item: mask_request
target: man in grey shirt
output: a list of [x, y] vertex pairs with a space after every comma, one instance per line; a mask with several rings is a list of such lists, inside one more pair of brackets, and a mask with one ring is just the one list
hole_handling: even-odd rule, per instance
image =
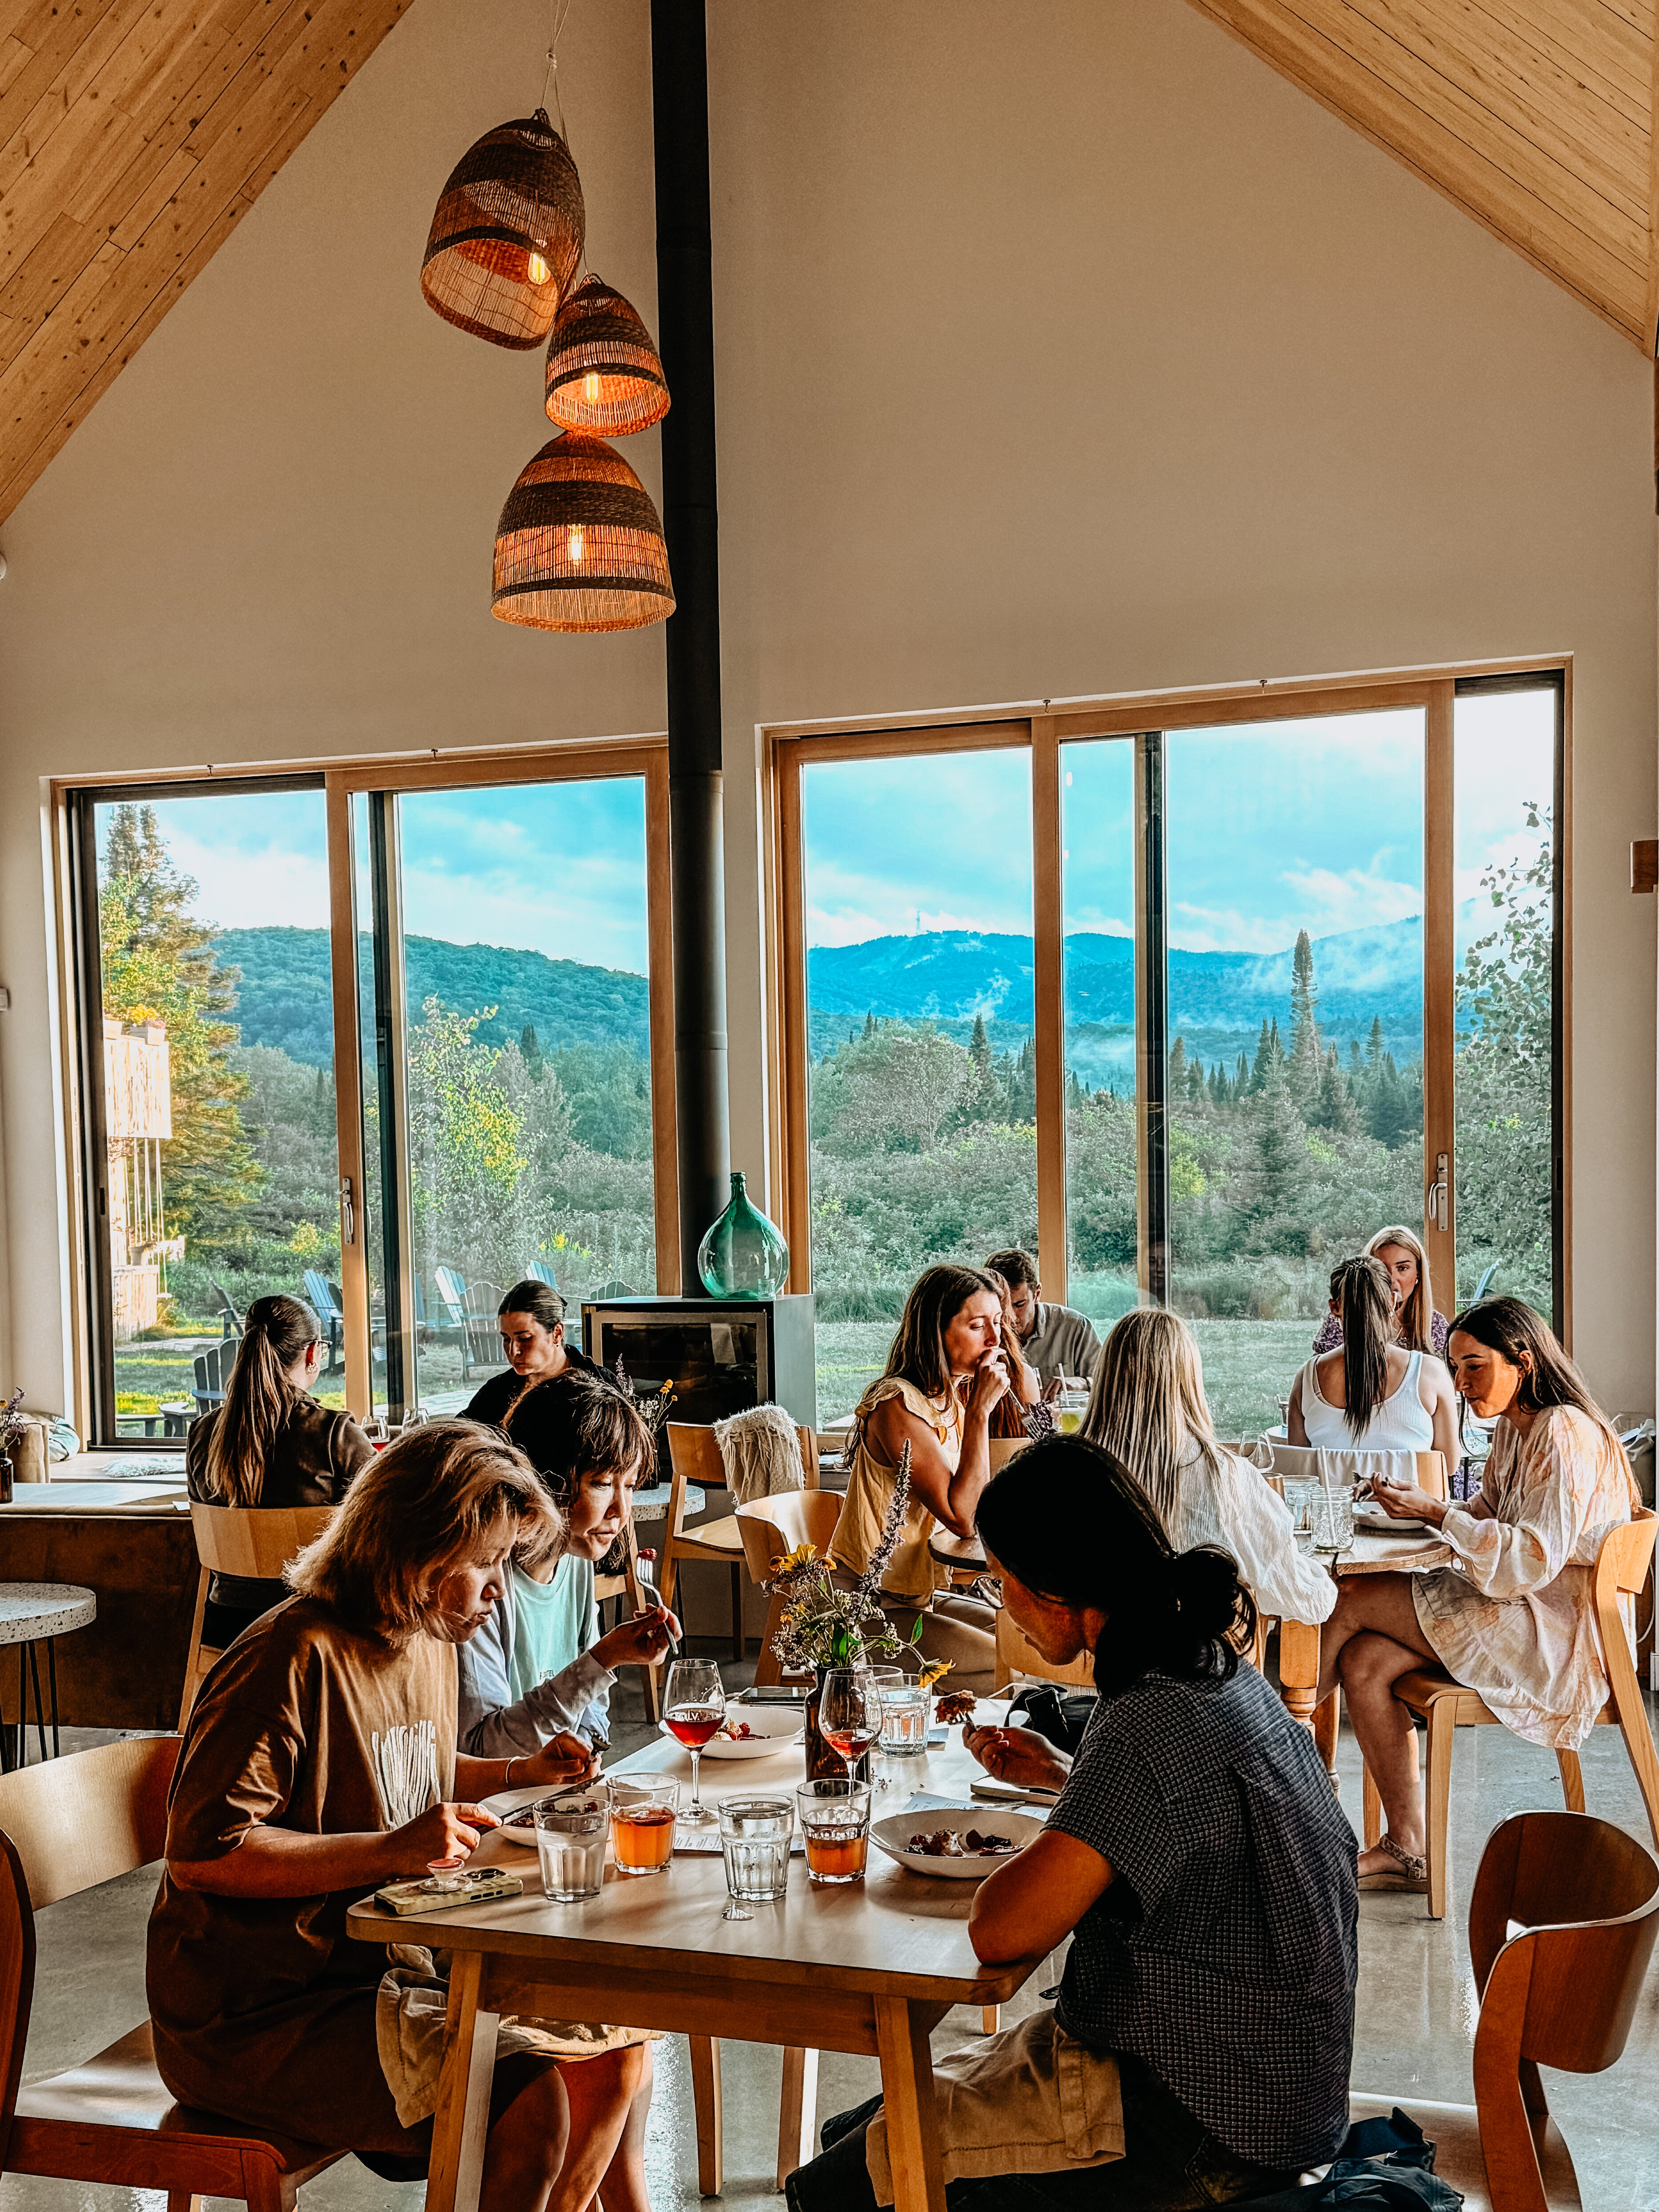
[[1042, 1379], [1045, 1397], [1054, 1395], [1062, 1377], [1075, 1377], [1091, 1383], [1102, 1346], [1093, 1324], [1082, 1312], [1062, 1305], [1042, 1303], [1036, 1265], [1030, 1255], [1016, 1247], [993, 1255], [984, 1264], [1007, 1281], [1022, 1359]]

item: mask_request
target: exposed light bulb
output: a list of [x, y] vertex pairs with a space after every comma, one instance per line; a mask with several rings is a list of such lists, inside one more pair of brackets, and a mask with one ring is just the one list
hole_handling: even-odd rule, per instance
[[527, 265], [527, 273], [530, 282], [538, 286], [546, 284], [551, 278], [551, 268], [548, 262], [539, 252], [532, 250], [528, 258]]
[[580, 528], [572, 528], [568, 533], [567, 548], [568, 559], [573, 565], [580, 565], [584, 557], [585, 545], [584, 533]]
[[598, 403], [601, 398], [602, 380], [599, 373], [589, 371], [583, 379], [583, 392], [585, 399], [591, 404]]

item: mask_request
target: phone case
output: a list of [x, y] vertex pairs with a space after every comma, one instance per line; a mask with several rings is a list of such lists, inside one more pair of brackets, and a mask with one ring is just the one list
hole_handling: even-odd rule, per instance
[[429, 1889], [424, 1881], [411, 1880], [389, 1885], [375, 1892], [376, 1901], [394, 1914], [407, 1916], [510, 1897], [522, 1893], [523, 1882], [518, 1875], [494, 1867], [466, 1870], [464, 1878], [467, 1886], [465, 1891], [436, 1893]]

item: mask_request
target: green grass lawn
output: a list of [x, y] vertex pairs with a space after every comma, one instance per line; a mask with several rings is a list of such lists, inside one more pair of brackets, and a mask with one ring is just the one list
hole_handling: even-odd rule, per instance
[[[1191, 1323], [1201, 1351], [1207, 1395], [1218, 1433], [1227, 1437], [1258, 1434], [1279, 1422], [1278, 1398], [1287, 1394], [1295, 1373], [1310, 1355], [1315, 1324], [1304, 1319], [1280, 1322], [1197, 1320]], [[850, 1414], [866, 1384], [882, 1371], [895, 1329], [893, 1323], [820, 1323], [816, 1333], [819, 1424]]]

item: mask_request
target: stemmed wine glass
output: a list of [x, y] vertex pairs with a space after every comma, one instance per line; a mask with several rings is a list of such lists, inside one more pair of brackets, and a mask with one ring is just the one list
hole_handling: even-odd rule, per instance
[[872, 1672], [864, 1667], [829, 1669], [823, 1677], [818, 1707], [818, 1728], [823, 1739], [843, 1757], [850, 1783], [858, 1761], [879, 1739], [882, 1717], [879, 1688]]
[[679, 1813], [679, 1826], [700, 1828], [715, 1824], [718, 1814], [701, 1806], [698, 1768], [701, 1751], [720, 1728], [725, 1717], [726, 1699], [719, 1668], [713, 1661], [680, 1659], [670, 1668], [665, 1698], [665, 1721], [671, 1733], [690, 1750], [692, 1765], [692, 1799]]

